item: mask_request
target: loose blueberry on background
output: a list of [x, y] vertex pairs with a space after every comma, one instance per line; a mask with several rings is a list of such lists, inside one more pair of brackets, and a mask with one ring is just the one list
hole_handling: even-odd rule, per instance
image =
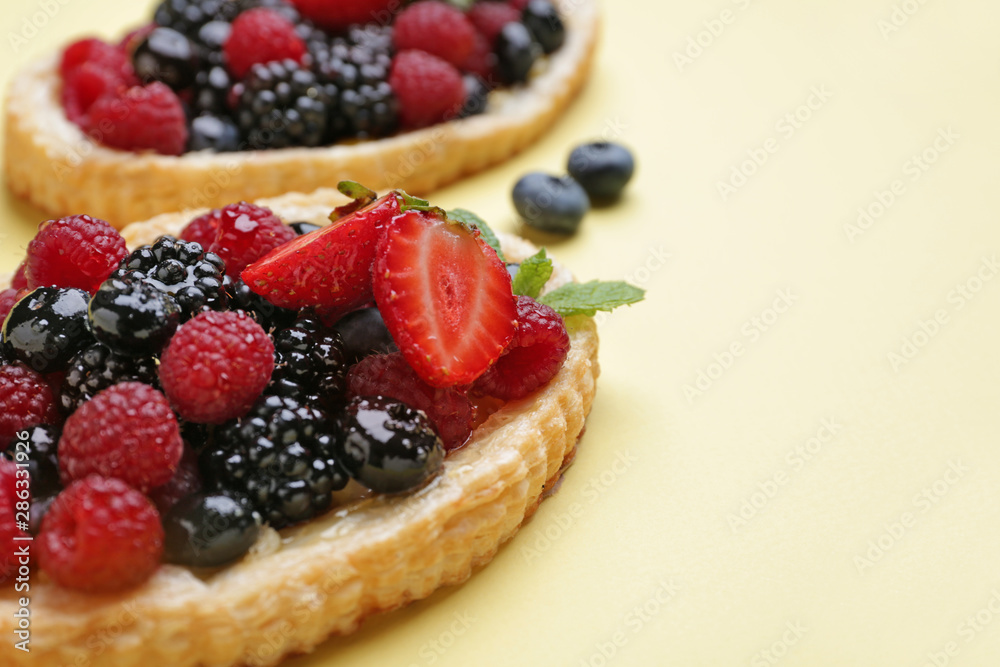
[[4, 344], [13, 357], [40, 373], [45, 373], [64, 370], [70, 358], [81, 348], [93, 341], [87, 320], [87, 307], [91, 296], [83, 290], [72, 288], [40, 287], [26, 295], [14, 305], [4, 323], [2, 338]]
[[496, 39], [494, 50], [498, 60], [497, 67], [501, 79], [504, 83], [511, 84], [525, 82], [535, 61], [542, 55], [542, 49], [524, 24], [516, 21], [505, 25]]
[[634, 173], [635, 163], [631, 152], [622, 145], [609, 142], [596, 142], [582, 145], [573, 150], [568, 161], [568, 172], [586, 191], [593, 201], [611, 201], [618, 198]]
[[529, 0], [522, 13], [522, 21], [542, 47], [544, 53], [549, 54], [559, 49], [565, 41], [566, 31], [565, 26], [555, 5], [549, 0]]
[[179, 326], [181, 315], [177, 302], [171, 297], [150, 284], [142, 281], [129, 281], [112, 278], [103, 283], [91, 300], [89, 307], [89, 318], [91, 329], [98, 341], [113, 349], [127, 354], [150, 355], [159, 353]]
[[252, 510], [249, 501], [237, 496], [196, 493], [180, 500], [163, 518], [165, 551], [164, 560], [171, 563], [197, 567], [217, 567], [237, 559], [247, 552], [257, 539], [260, 527], [259, 518]]
[[590, 207], [587, 194], [581, 186], [570, 177], [558, 177], [538, 172], [526, 174], [519, 180], [513, 190], [512, 196], [514, 205], [519, 214], [529, 226], [542, 231], [565, 234], [574, 233]]

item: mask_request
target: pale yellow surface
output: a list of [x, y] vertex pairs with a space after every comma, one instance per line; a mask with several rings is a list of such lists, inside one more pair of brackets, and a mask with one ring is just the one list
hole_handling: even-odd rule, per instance
[[[1000, 5], [982, 0], [829, 3], [768, 0], [703, 3], [621, 0], [605, 4], [606, 30], [595, 78], [560, 126], [534, 148], [502, 167], [441, 192], [435, 202], [477, 210], [501, 229], [517, 230], [507, 193], [527, 169], [559, 170], [575, 142], [604, 134], [636, 148], [641, 168], [624, 203], [590, 214], [581, 233], [567, 242], [538, 238], [583, 278], [629, 279], [650, 290], [646, 303], [616, 313], [601, 324], [603, 375], [586, 436], [563, 486], [494, 562], [463, 585], [369, 623], [356, 636], [331, 641], [314, 656], [288, 663], [297, 667], [369, 665], [1000, 665], [1000, 387], [997, 184]], [[117, 0], [51, 0], [57, 13], [15, 52], [10, 40], [47, 2], [7, 3], [0, 21], [4, 80], [27, 59], [85, 31], [115, 34], [147, 14], [152, 3]], [[40, 216], [8, 198], [3, 205], [1, 270], [12, 269]], [[750, 156], [768, 159], [724, 200], [719, 188]], [[720, 16], [730, 22], [702, 35], [702, 53], [680, 68], [674, 57]], [[859, 206], [878, 214], [879, 197], [891, 204], [865, 228], [855, 227]], [[798, 110], [804, 120], [796, 128], [782, 118]], [[912, 160], [925, 152], [934, 162], [924, 170]]]

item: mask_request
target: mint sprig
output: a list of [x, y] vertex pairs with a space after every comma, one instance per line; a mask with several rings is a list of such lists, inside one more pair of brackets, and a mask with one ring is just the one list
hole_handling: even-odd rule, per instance
[[593, 316], [598, 310], [610, 311], [617, 307], [637, 303], [644, 298], [645, 290], [621, 281], [595, 281], [584, 283], [569, 283], [540, 297], [538, 301], [551, 307], [562, 316], [582, 315]]
[[487, 223], [483, 219], [473, 212], [466, 209], [458, 208], [448, 212], [448, 217], [452, 219], [463, 223], [471, 227], [477, 228], [480, 232], [483, 239], [489, 246], [495, 250], [500, 260], [506, 262], [506, 260], [501, 248], [499, 240], [495, 233]]
[[538, 253], [522, 261], [512, 282], [513, 294], [526, 296], [537, 299], [544, 286], [552, 275], [553, 269], [552, 261], [547, 257], [546, 251], [543, 247]]

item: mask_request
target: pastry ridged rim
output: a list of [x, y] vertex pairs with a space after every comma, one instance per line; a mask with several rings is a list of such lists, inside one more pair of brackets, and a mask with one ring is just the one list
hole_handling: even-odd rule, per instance
[[563, 3], [568, 29], [565, 45], [545, 61], [528, 84], [492, 93], [488, 113], [378, 140], [316, 148], [293, 148], [235, 153], [192, 153], [178, 157], [113, 150], [94, 143], [66, 118], [59, 99], [58, 53], [30, 63], [13, 78], [6, 101], [4, 168], [9, 189], [55, 216], [86, 213], [119, 226], [168, 211], [221, 206], [238, 200], [254, 200], [290, 192], [309, 192], [350, 178], [378, 190], [400, 188], [415, 194], [426, 193], [504, 160], [528, 146], [549, 127], [582, 87], [590, 70], [599, 30], [598, 0], [568, 0]]
[[[15, 649], [11, 640], [17, 594], [9, 584], [0, 594], [0, 634], [9, 638], [0, 644], [0, 665], [64, 666], [80, 663], [100, 667], [275, 665], [287, 655], [308, 652], [332, 635], [352, 633], [366, 617], [425, 597], [441, 586], [460, 583], [493, 558], [498, 548], [518, 531], [571, 460], [594, 397], [598, 373], [596, 324], [590, 317], [569, 318], [571, 348], [564, 367], [548, 385], [526, 399], [509, 403], [476, 429], [468, 445], [447, 457], [443, 473], [428, 486], [411, 495], [355, 501], [302, 527], [279, 534], [268, 529], [249, 557], [204, 581], [185, 568], [164, 565], [146, 585], [118, 595], [94, 596], [60, 589], [35, 571], [31, 589], [32, 639], [30, 655]], [[344, 199], [337, 191], [323, 190], [308, 195], [292, 194], [261, 202], [287, 220], [321, 220]], [[128, 227], [123, 232], [131, 247], [179, 230], [197, 211], [163, 215]], [[534, 247], [523, 239], [501, 234], [504, 250], [512, 260], [533, 255]], [[566, 268], [558, 267], [548, 289], [572, 279]]]

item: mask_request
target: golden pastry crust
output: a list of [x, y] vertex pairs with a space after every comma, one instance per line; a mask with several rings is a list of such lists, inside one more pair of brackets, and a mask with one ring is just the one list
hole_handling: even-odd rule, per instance
[[548, 128], [580, 90], [589, 72], [600, 26], [596, 0], [569, 0], [562, 5], [568, 27], [566, 44], [546, 61], [528, 85], [492, 94], [488, 113], [378, 140], [318, 148], [293, 148], [220, 154], [201, 152], [178, 157], [113, 150], [94, 143], [66, 118], [59, 99], [58, 53], [32, 63], [15, 77], [8, 92], [4, 160], [7, 183], [13, 192], [56, 216], [83, 213], [105, 219], [117, 227], [167, 211], [220, 206], [239, 200], [253, 200], [289, 192], [308, 192], [350, 178], [377, 190], [400, 188], [415, 194], [426, 193], [499, 162], [524, 149]]
[[[16, 650], [11, 640], [0, 642], [0, 665], [53, 666], [84, 664], [93, 667], [276, 665], [287, 655], [308, 652], [331, 635], [352, 633], [366, 617], [429, 596], [437, 587], [464, 582], [476, 568], [489, 562], [502, 544], [513, 536], [550, 490], [572, 457], [592, 402], [598, 373], [596, 328], [592, 318], [576, 317], [567, 320], [572, 347], [558, 376], [531, 397], [506, 404], [475, 431], [468, 445], [447, 457], [443, 473], [428, 486], [410, 495], [356, 499], [309, 523], [280, 533], [267, 529], [250, 554], [235, 565], [214, 573], [197, 573], [178, 566], [164, 566], [144, 586], [118, 595], [95, 596], [58, 589], [39, 572], [32, 574], [30, 598], [32, 640], [30, 654]], [[262, 202], [285, 219], [321, 221], [345, 199], [336, 191], [323, 190], [311, 195], [289, 195]], [[149, 242], [164, 233], [177, 233], [197, 211], [159, 216], [123, 230], [130, 246]], [[18, 594], [9, 586], [0, 592], [0, 635], [11, 638]], [[536, 250], [526, 240], [503, 235], [504, 250], [513, 260], [527, 257]], [[572, 279], [565, 268], [558, 267], [549, 289]]]

